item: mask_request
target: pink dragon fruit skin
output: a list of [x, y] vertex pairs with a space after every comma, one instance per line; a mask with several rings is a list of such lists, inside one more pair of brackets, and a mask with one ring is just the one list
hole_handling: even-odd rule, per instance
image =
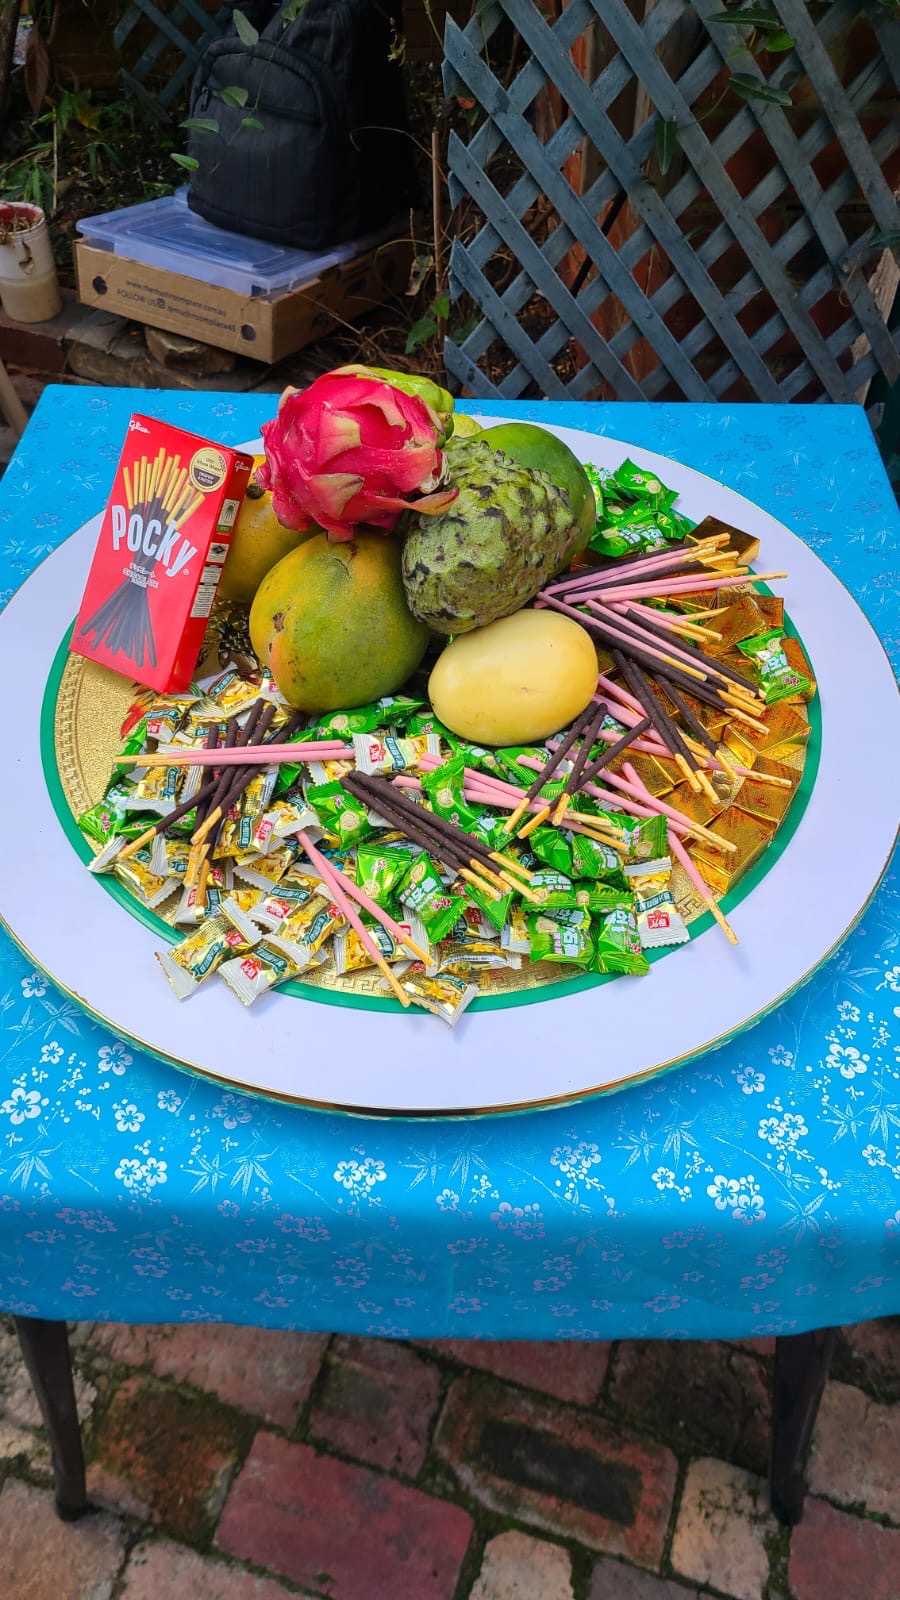
[[301, 532], [318, 523], [334, 541], [350, 540], [361, 525], [390, 531], [413, 502], [417, 511], [438, 513], [455, 499], [456, 490], [437, 490], [444, 461], [437, 442], [443, 436], [444, 422], [420, 397], [402, 392], [384, 381], [338, 373], [325, 373], [304, 390], [284, 392], [275, 418], [261, 427], [266, 461], [256, 475], [263, 488], [271, 489], [274, 514], [284, 526]]

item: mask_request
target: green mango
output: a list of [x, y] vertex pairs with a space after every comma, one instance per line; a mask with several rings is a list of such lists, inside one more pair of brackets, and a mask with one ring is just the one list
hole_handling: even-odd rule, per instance
[[517, 465], [543, 470], [556, 487], [567, 492], [576, 521], [576, 532], [567, 545], [563, 566], [567, 566], [586, 548], [593, 533], [596, 519], [596, 502], [592, 486], [583, 467], [571, 449], [553, 434], [537, 425], [525, 422], [507, 422], [485, 429], [482, 435], [492, 448], [500, 450]]

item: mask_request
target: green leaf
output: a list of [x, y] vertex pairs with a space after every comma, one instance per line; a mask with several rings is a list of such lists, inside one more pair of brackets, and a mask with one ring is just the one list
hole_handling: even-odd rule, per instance
[[792, 35], [783, 29], [766, 35], [763, 47], [769, 53], [785, 52], [794, 48], [795, 41]]
[[219, 124], [216, 120], [207, 118], [188, 118], [183, 120], [179, 125], [185, 128], [199, 130], [217, 134], [219, 131]]
[[430, 309], [432, 317], [437, 320], [446, 320], [449, 314], [450, 306], [450, 302], [449, 295], [445, 293], [436, 297], [433, 301]]
[[764, 80], [755, 78], [747, 74], [737, 73], [731, 75], [730, 86], [746, 100], [756, 100], [777, 104], [790, 109], [793, 103], [789, 94], [771, 85]]
[[230, 85], [217, 92], [218, 97], [224, 104], [240, 108], [245, 107], [249, 97], [249, 93], [246, 87]]
[[410, 354], [434, 335], [437, 331], [437, 325], [433, 316], [426, 316], [415, 323], [408, 334], [405, 346], [405, 353]]
[[713, 15], [705, 20], [709, 23], [753, 27], [765, 32], [783, 32], [783, 25], [779, 16], [769, 8], [746, 7], [748, 8], [729, 10]]
[[900, 230], [889, 230], [874, 234], [868, 242], [868, 248], [873, 249], [895, 249], [900, 248]]
[[195, 158], [179, 153], [173, 153], [171, 159], [180, 166], [190, 171], [199, 169], [199, 163]]
[[667, 120], [658, 115], [655, 125], [655, 148], [661, 175], [666, 175], [669, 170], [675, 152], [679, 145], [679, 133], [677, 121]]
[[253, 46], [258, 42], [259, 36], [258, 30], [240, 10], [236, 9], [232, 12], [232, 18], [238, 36], [241, 42], [248, 46]]
[[258, 118], [251, 116], [247, 116], [241, 119], [240, 128], [249, 128], [258, 131], [264, 131], [264, 124]]

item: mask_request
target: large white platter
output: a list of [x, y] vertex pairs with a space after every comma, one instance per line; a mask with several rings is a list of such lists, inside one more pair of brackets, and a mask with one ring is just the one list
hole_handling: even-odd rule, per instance
[[185, 1004], [177, 1002], [152, 955], [163, 941], [119, 905], [77, 859], [51, 804], [42, 770], [39, 731], [42, 697], [53, 657], [78, 604], [96, 539], [98, 518], [83, 526], [37, 569], [0, 616], [0, 678], [17, 689], [7, 702], [4, 739], [8, 765], [0, 792], [0, 837], [18, 841], [27, 815], [27, 849], [9, 848], [0, 882], [0, 916], [17, 942], [54, 981], [120, 1036], [181, 1067], [301, 1104], [378, 1114], [447, 1115], [533, 1108], [619, 1087], [683, 1062], [747, 1026], [802, 984], [849, 932], [873, 893], [891, 852], [899, 815], [891, 783], [860, 784], [865, 751], [900, 748], [900, 711], [893, 674], [878, 639], [849, 593], [797, 536], [746, 498], [679, 463], [623, 442], [560, 427], [554, 430], [584, 459], [614, 468], [629, 454], [680, 492], [679, 508], [697, 520], [711, 513], [761, 538], [760, 570], [786, 569], [791, 576], [777, 585], [817, 673], [822, 715], [821, 756], [813, 793], [794, 835], [771, 869], [731, 915], [741, 943], [734, 950], [714, 927], [654, 965], [648, 977], [559, 992], [537, 1002], [468, 1012], [453, 1031], [423, 1012], [391, 1013], [273, 995], [247, 1011], [215, 980]]

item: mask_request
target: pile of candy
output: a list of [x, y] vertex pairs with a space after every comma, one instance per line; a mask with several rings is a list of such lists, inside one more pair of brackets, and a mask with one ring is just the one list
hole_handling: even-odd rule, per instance
[[426, 699], [408, 693], [306, 722], [286, 706], [268, 673], [231, 667], [183, 694], [142, 695], [123, 729], [123, 747], [103, 799], [78, 819], [97, 851], [90, 870], [113, 875], [142, 906], [156, 910], [185, 937], [156, 956], [179, 999], [216, 974], [245, 1005], [286, 981], [315, 973], [337, 979], [372, 967], [403, 1005], [417, 1004], [451, 1024], [499, 974], [549, 962], [548, 974], [641, 975], [648, 970], [647, 950], [685, 942], [689, 917], [709, 909], [733, 944], [737, 938], [715, 902], [771, 841], [800, 779], [796, 757], [810, 732], [799, 703], [815, 694], [815, 681], [798, 641], [784, 637], [783, 602], [751, 591], [769, 575], [750, 572], [756, 540], [709, 517], [698, 529], [674, 509], [675, 493], [628, 460], [615, 473], [588, 467], [599, 507], [592, 549], [608, 560], [557, 579], [535, 601], [575, 617], [592, 633], [599, 655], [597, 694], [568, 732], [537, 746], [482, 749], [440, 725]]
[[[593, 973], [646, 973], [645, 948], [687, 940], [687, 930], [671, 899], [666, 817], [610, 817], [596, 801], [580, 797], [577, 818], [597, 816], [599, 829], [612, 825], [616, 845], [571, 828], [538, 825], [519, 846], [503, 831], [508, 811], [466, 801], [464, 773], [475, 769], [524, 793], [535, 775], [530, 763], [547, 761], [545, 748], [478, 750], [440, 728], [423, 699], [401, 697], [326, 717], [293, 738], [332, 749], [340, 738], [351, 758], [324, 757], [260, 768], [224, 820], [205, 887], [185, 884], [198, 813], [191, 807], [123, 860], [123, 849], [146, 835], [148, 815], [169, 814], [199, 790], [202, 769], [175, 763], [174, 755], [204, 746], [214, 726], [223, 738], [229, 721], [246, 722], [260, 703], [275, 704], [274, 728], [288, 720], [271, 682], [251, 683], [230, 670], [195, 694], [160, 697], [145, 711], [126, 737], [123, 756], [156, 750], [160, 765], [117, 768], [103, 800], [78, 820], [83, 831], [102, 847], [90, 870], [113, 873], [146, 908], [174, 909], [171, 919], [187, 936], [157, 957], [179, 998], [187, 998], [216, 971], [243, 1003], [330, 960], [337, 975], [372, 965], [371, 957], [298, 841], [298, 833], [313, 839], [329, 865], [354, 882], [427, 959], [416, 961], [375, 914], [362, 914], [368, 930], [411, 1000], [453, 1023], [492, 972], [542, 960]], [[466, 881], [343, 787], [348, 772], [407, 774], [419, 771], [423, 806], [517, 864], [519, 874]], [[565, 763], [541, 797], [554, 802], [564, 789]]]
[[589, 548], [602, 556], [612, 557], [656, 551], [685, 539], [694, 527], [693, 521], [673, 509], [678, 492], [665, 487], [656, 476], [627, 459], [616, 471], [587, 464], [585, 469], [594, 489], [597, 506], [597, 520]]

